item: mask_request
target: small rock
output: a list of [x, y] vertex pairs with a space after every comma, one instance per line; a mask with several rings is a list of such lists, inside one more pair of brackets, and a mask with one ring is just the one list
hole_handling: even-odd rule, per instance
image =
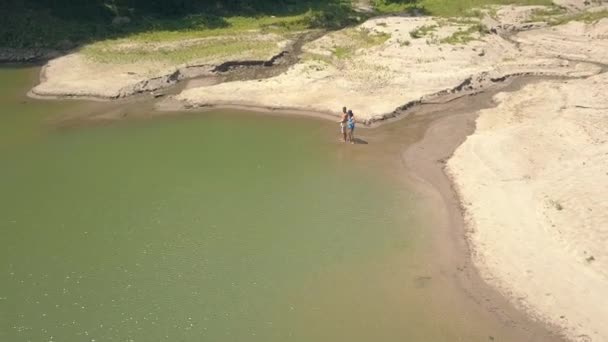
[[112, 21], [112, 25], [114, 25], [118, 26], [128, 24], [131, 22], [130, 18], [123, 16], [116, 16]]
[[588, 263], [594, 262], [592, 261], [596, 261], [595, 260], [594, 256], [590, 256], [585, 259]]
[[57, 47], [58, 49], [63, 50], [67, 50], [72, 49], [75, 45], [73, 42], [68, 39], [65, 39], [58, 42]]

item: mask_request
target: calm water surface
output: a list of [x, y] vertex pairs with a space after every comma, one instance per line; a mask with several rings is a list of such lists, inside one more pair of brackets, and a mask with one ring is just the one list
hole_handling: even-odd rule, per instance
[[411, 193], [366, 164], [344, 154], [344, 146], [335, 143], [335, 125], [319, 120], [269, 117], [239, 113], [210, 113], [152, 120], [121, 121], [113, 124], [60, 129], [53, 123], [56, 118], [107, 106], [73, 101], [36, 101], [23, 96], [35, 78], [35, 70], [0, 68], [0, 341], [418, 341], [487, 340], [487, 331], [472, 331], [451, 304], [441, 300], [435, 288], [425, 288], [425, 262], [416, 261], [427, 239]]

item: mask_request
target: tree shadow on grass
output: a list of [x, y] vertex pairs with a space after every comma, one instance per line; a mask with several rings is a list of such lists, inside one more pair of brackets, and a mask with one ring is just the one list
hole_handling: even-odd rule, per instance
[[[107, 5], [120, 1], [94, 0], [80, 5], [62, 6], [70, 0], [1, 0], [0, 9], [0, 47], [10, 48], [71, 50], [98, 41], [127, 37], [141, 33], [151, 33], [163, 31], [180, 32], [187, 32], [220, 29], [230, 29], [233, 24], [231, 18], [239, 17], [256, 18], [266, 17], [265, 23], [269, 26], [275, 25], [279, 27], [295, 24], [305, 28], [315, 28], [336, 29], [355, 23], [360, 19], [345, 0], [324, 0], [296, 1], [292, 0], [260, 1], [228, 1], [202, 1], [172, 0], [143, 2], [137, 0], [125, 1], [134, 4], [142, 3], [141, 7], [131, 7], [120, 9]], [[250, 4], [241, 6], [217, 6], [222, 3], [231, 4]], [[117, 24], [117, 17], [123, 18], [122, 23]], [[170, 4], [182, 4], [182, 7], [176, 7]], [[293, 17], [293, 22], [287, 21], [288, 17]], [[282, 27], [288, 31], [290, 27]], [[183, 6], [187, 3], [192, 5]]]

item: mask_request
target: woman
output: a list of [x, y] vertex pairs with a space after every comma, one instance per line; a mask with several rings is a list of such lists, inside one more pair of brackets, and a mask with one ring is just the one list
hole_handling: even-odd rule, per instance
[[348, 110], [347, 120], [348, 136], [348, 141], [350, 141], [352, 145], [353, 144], [355, 143], [354, 140], [355, 120], [352, 110]]

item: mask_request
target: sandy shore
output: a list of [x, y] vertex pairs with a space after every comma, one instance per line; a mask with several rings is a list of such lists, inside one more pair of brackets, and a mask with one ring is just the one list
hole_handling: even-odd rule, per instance
[[[498, 107], [480, 112], [476, 130], [456, 152], [449, 162], [447, 169], [456, 184], [466, 215], [467, 231], [475, 262], [485, 279], [513, 301], [539, 319], [559, 326], [572, 341], [608, 341], [608, 300], [604, 297], [608, 290], [608, 222], [606, 194], [608, 190], [608, 118], [606, 111], [608, 104], [605, 94], [608, 89], [608, 75], [602, 74], [587, 79], [545, 82], [528, 86], [516, 93], [496, 95]], [[608, 63], [608, 19], [592, 25], [575, 22], [556, 27], [524, 32], [512, 37], [516, 42], [540, 55]]]
[[[343, 105], [347, 104], [356, 111], [359, 121], [370, 122], [392, 117], [405, 105], [422, 100], [429, 100], [446, 93], [463, 93], [480, 91], [511, 75], [540, 75], [573, 76], [589, 75], [599, 72], [598, 68], [582, 59], [574, 60], [539, 50], [549, 42], [542, 42], [540, 47], [535, 37], [548, 35], [552, 30], [533, 30], [526, 37], [530, 43], [524, 43], [495, 34], [480, 36], [475, 30], [476, 24], [454, 22], [426, 17], [416, 18], [387, 17], [370, 20], [358, 27], [332, 33], [305, 45], [303, 60], [281, 75], [269, 79], [231, 82], [205, 87], [195, 87], [184, 91], [175, 98], [190, 107], [232, 104], [238, 105], [261, 106], [280, 109], [297, 109], [338, 114]], [[510, 9], [519, 16], [503, 15], [504, 22], [521, 23], [537, 7], [528, 7], [522, 12], [521, 8]], [[445, 42], [464, 35], [473, 40], [465, 44], [453, 45]]]
[[[31, 90], [31, 94], [40, 97], [71, 97], [113, 99], [166, 88], [171, 86], [184, 79], [212, 74], [215, 68], [228, 62], [264, 62], [269, 61], [286, 49], [289, 42], [280, 36], [269, 34], [258, 34], [246, 37], [249, 42], [257, 40], [270, 46], [259, 51], [253, 50], [243, 50], [228, 56], [222, 55], [194, 56], [184, 64], [162, 59], [131, 61], [124, 57], [113, 62], [101, 62], [96, 60], [95, 53], [87, 53], [79, 51], [51, 60], [44, 67], [41, 73], [41, 83]], [[102, 48], [97, 48], [103, 56], [114, 52], [124, 54], [150, 50], [171, 51], [219, 43], [213, 38], [204, 38], [164, 43], [146, 43], [146, 42], [115, 44]], [[221, 38], [227, 40], [233, 38]]]
[[608, 341], [608, 249], [608, 202], [605, 197], [608, 192], [608, 100], [605, 95], [608, 90], [608, 74], [604, 74], [587, 79], [564, 82], [545, 82], [528, 86], [515, 93], [497, 95], [498, 107], [481, 111], [476, 123], [478, 128], [458, 149], [448, 163], [448, 169], [455, 182], [465, 209], [469, 237], [473, 250], [474, 261], [487, 281], [535, 316], [563, 328], [568, 337], [576, 341]]
[[[547, 36], [563, 34], [549, 29], [528, 31], [512, 37], [513, 32], [543, 27], [543, 23], [529, 23], [539, 6], [507, 6], [497, 10], [491, 20], [468, 19], [464, 20], [424, 17], [386, 17], [371, 19], [359, 26], [332, 32], [303, 46], [300, 61], [281, 74], [272, 78], [236, 81], [204, 86], [191, 85], [175, 98], [186, 107], [233, 105], [320, 112], [336, 114], [345, 103], [355, 110], [359, 121], [371, 122], [396, 116], [402, 107], [448, 93], [468, 93], [480, 91], [509, 76], [522, 74], [571, 76], [592, 75], [599, 69], [584, 58], [568, 58], [576, 55], [579, 47], [571, 43], [573, 39], [581, 45], [590, 41], [576, 31], [560, 47], [567, 53], [563, 55], [549, 52], [552, 41]], [[99, 44], [51, 61], [43, 69], [40, 84], [32, 89], [32, 95], [54, 97], [84, 97], [117, 98], [169, 87], [182, 80], [203, 75], [215, 75], [214, 68], [228, 60], [269, 60], [281, 53], [289, 43], [284, 38], [270, 34], [258, 34], [250, 37], [273, 47], [258, 51], [244, 51], [234, 56], [197, 56], [182, 65], [166, 60], [146, 60], [135, 63], [123, 60], [130, 53], [151, 50], [173, 51], [180, 48], [201, 47], [218, 42], [211, 38], [159, 43], [132, 42], [120, 44]], [[113, 62], [95, 60], [97, 54], [111, 59], [114, 51], [122, 57]]]
[[[566, 340], [560, 328], [547, 321], [538, 321], [530, 318], [503, 293], [499, 292], [484, 279], [470, 256], [473, 249], [468, 238], [461, 204], [458, 195], [454, 190], [451, 178], [445, 173], [445, 163], [459, 146], [475, 131], [476, 109], [494, 107], [492, 95], [497, 90], [443, 104], [417, 107], [403, 122], [394, 123], [385, 127], [397, 126], [400, 133], [409, 136], [416, 136], [415, 130], [423, 136], [415, 138], [417, 142], [401, 145], [406, 147], [400, 152], [408, 177], [412, 179], [411, 183], [422, 193], [432, 211], [430, 216], [438, 233], [437, 244], [433, 251], [433, 259], [442, 264], [441, 275], [445, 283], [455, 282], [479, 310], [501, 322], [506, 335], [495, 337], [499, 341], [550, 341], [554, 342]], [[531, 77], [508, 82], [500, 87], [505, 91], [515, 91], [536, 78]], [[419, 126], [419, 119], [431, 121], [428, 126]], [[390, 140], [399, 142], [404, 139], [394, 136]]]
[[[413, 103], [480, 92], [500, 84], [510, 75], [547, 75], [573, 78], [532, 84], [516, 92], [496, 95], [497, 107], [480, 111], [475, 132], [457, 149], [446, 168], [457, 189], [466, 218], [466, 234], [474, 262], [484, 278], [514, 304], [538, 319], [560, 328], [568, 338], [577, 341], [608, 341], [608, 302], [605, 298], [608, 291], [608, 200], [608, 149], [607, 102], [608, 77], [604, 72], [608, 63], [608, 18], [595, 23], [572, 22], [554, 27], [529, 21], [537, 7], [504, 7], [484, 23], [492, 34], [482, 34], [475, 29], [479, 23], [423, 17], [416, 18], [398, 17], [375, 18], [357, 27], [334, 32], [305, 45], [300, 61], [278, 76], [265, 79], [206, 84], [194, 82], [179, 94], [167, 100], [169, 111], [179, 107], [211, 107], [262, 108], [303, 113], [309, 112], [335, 114], [345, 104], [354, 109], [360, 121], [372, 122], [391, 118]], [[187, 77], [172, 65], [152, 64], [109, 66], [92, 62], [78, 52], [50, 62], [45, 69], [41, 84], [32, 90], [34, 94], [45, 96], [88, 96], [113, 98], [169, 86]], [[563, 0], [566, 8], [585, 8], [581, 1]], [[434, 132], [449, 130], [451, 126], [444, 121]], [[450, 40], [467, 38], [466, 42], [451, 45]], [[436, 133], [433, 143], [446, 144]], [[447, 183], [438, 176], [434, 181]]]

